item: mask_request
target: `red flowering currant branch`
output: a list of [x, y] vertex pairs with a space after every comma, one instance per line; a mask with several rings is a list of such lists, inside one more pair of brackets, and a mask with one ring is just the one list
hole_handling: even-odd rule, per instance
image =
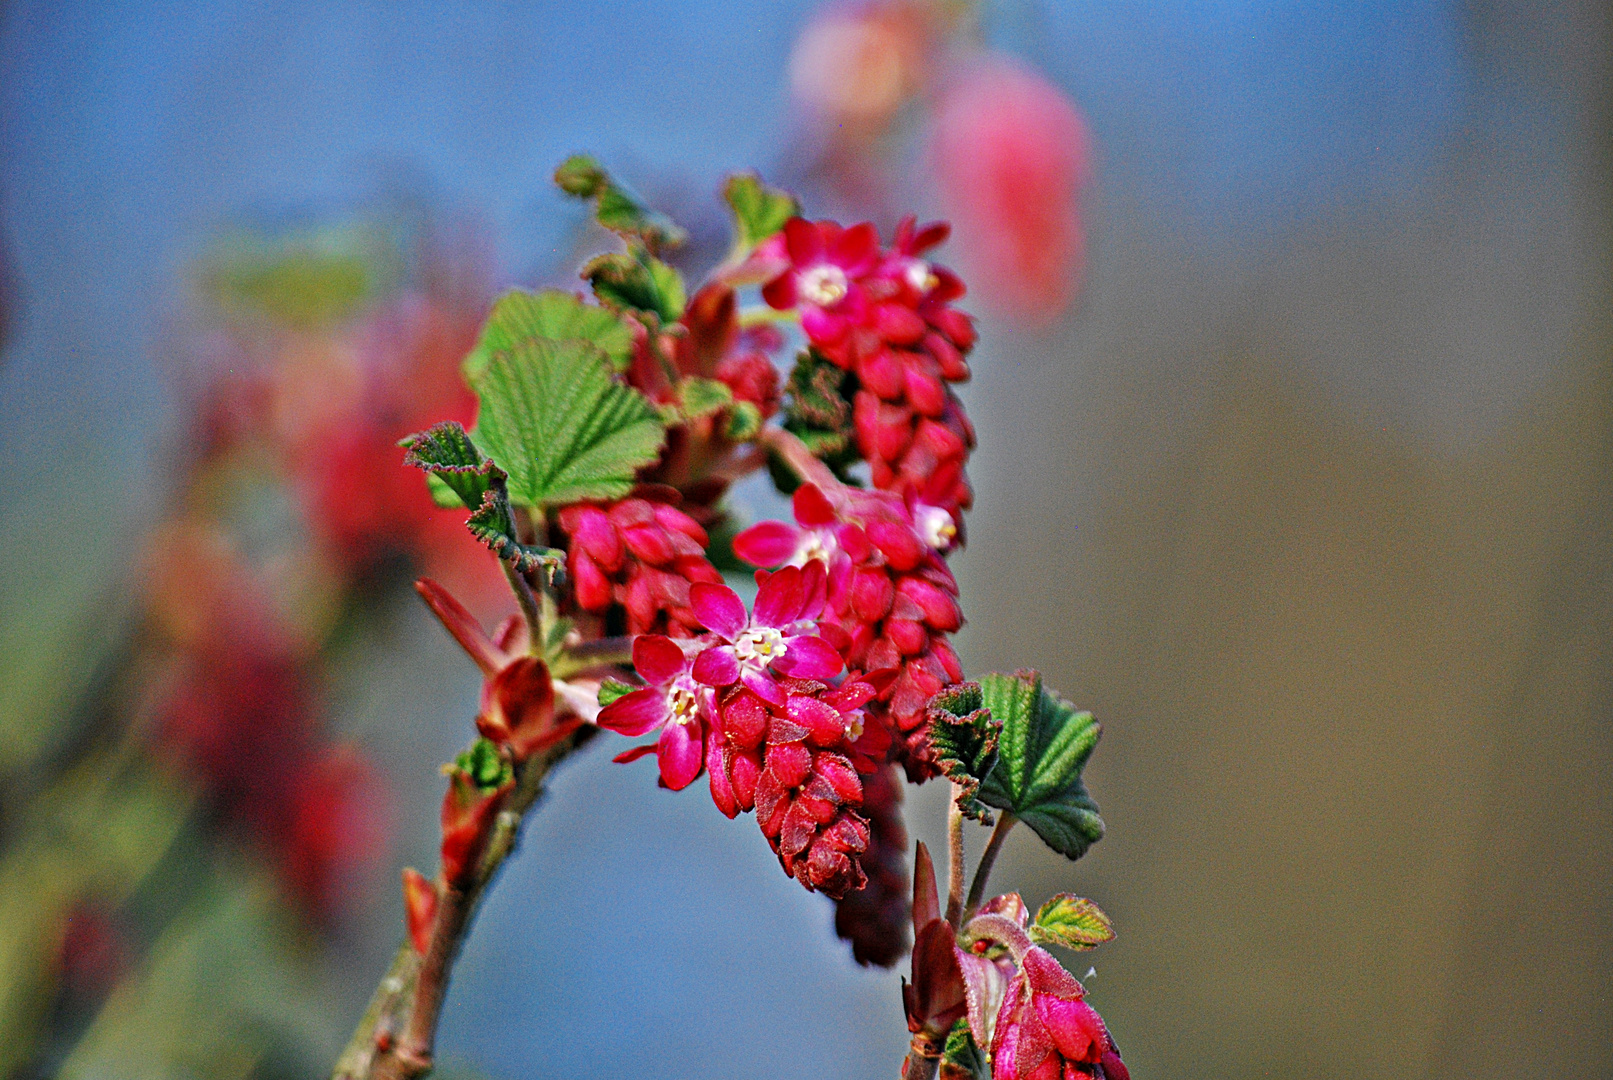
[[[596, 218], [625, 244], [582, 267], [598, 303], [560, 293], [511, 293], [498, 302], [464, 368], [480, 405], [474, 431], [446, 423], [406, 440], [406, 461], [429, 472], [438, 500], [470, 510], [467, 527], [501, 559], [522, 613], [489, 635], [455, 599], [427, 580], [420, 594], [485, 676], [474, 744], [448, 767], [439, 874], [404, 873], [410, 938], [338, 1068], [338, 1076], [404, 1078], [426, 1073], [450, 971], [479, 899], [507, 855], [548, 771], [599, 727], [647, 741], [616, 755], [624, 763], [654, 755], [662, 787], [679, 792], [705, 775], [715, 807], [730, 819], [749, 812], [788, 876], [838, 902], [836, 924], [861, 962], [894, 963], [911, 919], [913, 978], [902, 991], [911, 1037], [907, 1076], [1126, 1079], [1112, 1041], [1078, 985], [1036, 942], [1086, 948], [1113, 934], [1091, 901], [1062, 896], [1032, 919], [1017, 893], [983, 899], [990, 871], [1015, 820], [1072, 860], [1102, 835], [1103, 825], [1080, 777], [1100, 729], [1027, 671], [966, 683], [949, 639], [963, 624], [958, 585], [947, 563], [974, 495], [964, 472], [975, 434], [950, 386], [967, 378], [973, 323], [953, 306], [963, 283], [923, 257], [947, 229], [904, 221], [887, 249], [869, 223], [848, 228], [798, 217], [793, 199], [742, 176], [725, 191], [736, 216], [736, 247], [719, 276], [688, 297], [680, 276], [658, 257], [680, 234], [588, 159], [571, 159], [556, 174], [564, 190], [596, 202]], [[732, 557], [756, 568], [756, 599], [748, 609], [713, 564], [710, 526], [724, 523], [727, 484], [766, 463], [791, 498], [794, 522], [762, 521], [732, 536]], [[915, 783], [944, 775], [950, 782], [948, 900], [943, 913], [927, 852], [918, 848], [911, 907], [906, 904], [897, 766]], [[806, 343], [782, 395], [770, 356], [784, 341], [774, 323], [797, 321]], [[965, 898], [964, 819], [987, 823], [1000, 814]], [[752, 281], [778, 320], [743, 319], [734, 286]]]

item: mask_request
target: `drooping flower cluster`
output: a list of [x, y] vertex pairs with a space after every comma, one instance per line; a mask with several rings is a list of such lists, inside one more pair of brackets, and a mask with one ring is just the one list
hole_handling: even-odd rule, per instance
[[937, 507], [903, 501], [892, 494], [836, 486], [827, 493], [812, 483], [798, 487], [792, 503], [797, 526], [775, 521], [758, 523], [735, 537], [735, 554], [759, 566], [796, 565], [825, 567], [827, 584], [823, 634], [835, 642], [849, 669], [865, 672], [895, 671], [880, 697], [881, 713], [901, 741], [897, 752], [913, 780], [923, 780], [936, 773], [924, 750], [923, 727], [925, 705], [943, 686], [962, 680], [962, 668], [946, 637], [962, 624], [956, 581], [941, 555], [955, 535], [949, 514]]
[[657, 743], [625, 752], [618, 761], [656, 753], [664, 786], [680, 790], [708, 769], [713, 802], [730, 818], [751, 810], [787, 872], [807, 887], [837, 897], [866, 883], [859, 859], [869, 845], [868, 824], [859, 812], [864, 792], [857, 768], [872, 769], [886, 754], [883, 730], [868, 723], [864, 708], [877, 694], [884, 677], [847, 678], [832, 686], [844, 666], [840, 653], [815, 631], [826, 600], [827, 575], [821, 563], [762, 575], [754, 609], [748, 614], [738, 596], [724, 585], [697, 584], [690, 590], [693, 612], [706, 633], [681, 643], [655, 635], [635, 641], [634, 664], [647, 686], [618, 698], [600, 712], [598, 724], [632, 737], [660, 729]]
[[705, 556], [709, 535], [694, 519], [670, 504], [632, 497], [608, 505], [576, 504], [561, 510], [558, 523], [568, 537], [567, 568], [573, 583], [571, 593], [579, 610], [599, 615], [618, 603], [626, 612], [626, 632], [688, 637], [700, 626], [690, 606], [690, 586], [696, 583], [720, 583], [722, 577]]
[[857, 449], [869, 464], [874, 487], [913, 497], [948, 511], [957, 527], [974, 498], [964, 468], [975, 441], [974, 430], [949, 384], [967, 381], [970, 371], [964, 358], [976, 340], [971, 319], [951, 305], [965, 293], [962, 283], [951, 271], [928, 262], [922, 255], [945, 239], [949, 228], [941, 222], [917, 229], [911, 216], [900, 224], [892, 248], [883, 252], [872, 224], [844, 228], [834, 223], [790, 219], [765, 256], [784, 263], [785, 269], [764, 286], [763, 296], [774, 308], [799, 310], [802, 326], [814, 350], [857, 378], [857, 388], [852, 400]]

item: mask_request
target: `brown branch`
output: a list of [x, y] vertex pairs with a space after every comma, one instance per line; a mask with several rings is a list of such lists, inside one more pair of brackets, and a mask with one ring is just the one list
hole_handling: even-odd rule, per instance
[[597, 729], [586, 725], [560, 743], [521, 764], [507, 806], [498, 814], [485, 852], [469, 884], [462, 890], [443, 888], [428, 950], [421, 958], [406, 941], [400, 949], [333, 1072], [333, 1080], [414, 1080], [432, 1069], [435, 1034], [455, 958], [468, 932], [481, 898], [515, 848], [525, 816], [542, 795], [544, 782], [552, 769], [596, 735]]

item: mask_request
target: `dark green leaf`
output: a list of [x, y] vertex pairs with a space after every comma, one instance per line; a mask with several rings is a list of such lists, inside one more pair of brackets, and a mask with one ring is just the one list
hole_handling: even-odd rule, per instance
[[614, 383], [604, 352], [580, 340], [560, 343], [535, 338], [495, 355], [472, 383], [481, 400], [478, 427], [472, 436], [485, 453], [507, 472], [510, 500], [519, 505], [539, 508], [590, 499], [612, 499], [626, 495], [633, 485], [635, 470], [656, 460], [665, 432], [648, 401], [636, 390]]
[[641, 247], [630, 251], [600, 255], [589, 261], [582, 269], [581, 276], [589, 281], [601, 302], [614, 308], [651, 313], [665, 326], [674, 323], [683, 313], [686, 303], [685, 289], [680, 275], [670, 266], [652, 256]]
[[493, 462], [482, 455], [461, 425], [455, 422], [446, 422], [407, 437], [398, 444], [405, 449], [404, 464], [423, 469], [449, 491], [456, 501], [446, 504], [473, 507], [481, 506], [484, 497], [496, 481], [502, 481], [504, 474]]
[[754, 403], [747, 401], [737, 401], [729, 412], [727, 423], [723, 431], [725, 437], [735, 442], [744, 442], [752, 440], [760, 433], [763, 425], [763, 417], [761, 411]]
[[630, 362], [633, 346], [632, 330], [612, 310], [585, 302], [576, 295], [554, 289], [534, 293], [511, 289], [496, 301], [475, 346], [463, 363], [464, 376], [473, 383], [494, 353], [506, 351], [523, 342], [534, 339], [557, 341], [579, 340], [591, 342], [606, 354], [614, 370], [625, 371]]
[[602, 681], [598, 693], [598, 699], [601, 707], [607, 706], [622, 697], [633, 692], [638, 688], [608, 676]]
[[1076, 950], [1087, 950], [1114, 939], [1115, 934], [1111, 920], [1093, 901], [1060, 892], [1039, 909], [1029, 930], [1030, 938], [1039, 944], [1053, 944]]
[[991, 1080], [992, 1071], [987, 1056], [975, 1042], [966, 1017], [955, 1023], [948, 1035], [940, 1062], [938, 1080]]
[[[800, 354], [786, 384], [783, 410], [784, 428], [799, 437], [812, 453], [830, 467], [843, 482], [856, 483], [846, 471], [862, 459], [856, 446], [851, 401], [856, 389], [856, 378], [811, 350]], [[792, 470], [770, 458], [770, 469], [776, 486], [786, 494], [791, 494], [800, 481]]]
[[1043, 685], [1039, 672], [1022, 670], [1012, 675], [990, 674], [980, 680], [985, 705], [1002, 725], [998, 765], [982, 784], [979, 796], [987, 804], [1009, 811], [1026, 823], [1053, 849], [1075, 860], [1104, 835], [1104, 824], [1082, 781], [1082, 771], [1102, 731], [1090, 713], [1080, 711]]
[[992, 816], [977, 796], [982, 781], [990, 774], [998, 759], [997, 747], [1002, 726], [984, 706], [981, 686], [969, 681], [946, 688], [931, 699], [927, 709], [930, 743], [941, 771], [956, 785], [956, 804], [966, 816], [990, 825]]
[[793, 196], [781, 190], [769, 187], [753, 172], [731, 175], [724, 185], [723, 194], [733, 213], [735, 224], [735, 252], [741, 256], [781, 230], [788, 219], [798, 214], [799, 208]]
[[596, 200], [595, 218], [600, 225], [625, 237], [639, 240], [653, 250], [679, 245], [687, 238], [685, 232], [664, 215], [648, 208], [612, 179], [593, 157], [586, 155], [576, 155], [561, 163], [553, 178], [561, 189], [572, 196]]

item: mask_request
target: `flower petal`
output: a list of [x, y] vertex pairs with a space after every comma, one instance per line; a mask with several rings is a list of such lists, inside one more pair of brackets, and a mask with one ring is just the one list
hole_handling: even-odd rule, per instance
[[734, 639], [748, 624], [744, 605], [735, 592], [726, 586], [698, 583], [690, 588], [690, 604], [696, 616], [707, 629], [730, 641]]
[[800, 569], [792, 566], [787, 566], [775, 572], [761, 583], [753, 608], [752, 621], [754, 625], [775, 628], [787, 627], [799, 618], [802, 605], [806, 597]]
[[801, 530], [781, 521], [767, 520], [758, 523], [744, 530], [734, 537], [732, 544], [734, 553], [746, 562], [759, 567], [775, 567], [789, 561], [795, 554], [800, 544]]
[[692, 670], [692, 675], [695, 680], [709, 686], [723, 687], [731, 685], [740, 678], [740, 665], [731, 646], [716, 646], [705, 650], [696, 658]]
[[640, 736], [665, 721], [668, 714], [665, 694], [661, 690], [646, 688], [626, 694], [601, 710], [597, 721], [598, 725], [630, 737]]
[[662, 781], [670, 790], [680, 790], [688, 786], [699, 776], [703, 768], [703, 744], [698, 725], [678, 723], [668, 725], [663, 731], [657, 744], [656, 750]]
[[689, 662], [683, 651], [670, 639], [661, 635], [641, 635], [634, 640], [632, 648], [633, 661], [636, 672], [651, 686], [662, 686], [684, 671]]
[[792, 508], [797, 521], [801, 526], [809, 528], [828, 526], [836, 521], [835, 511], [826, 496], [815, 484], [806, 483], [798, 487], [792, 499]]
[[839, 653], [823, 639], [814, 635], [801, 635], [788, 640], [786, 652], [774, 665], [777, 671], [784, 675], [797, 678], [817, 680], [827, 680], [840, 672], [844, 663]]
[[629, 763], [656, 752], [658, 744], [645, 744], [633, 747], [613, 757], [612, 761], [616, 763]]
[[774, 706], [784, 706], [786, 699], [785, 691], [765, 670], [747, 667], [741, 673], [740, 680], [745, 686], [758, 696]]

